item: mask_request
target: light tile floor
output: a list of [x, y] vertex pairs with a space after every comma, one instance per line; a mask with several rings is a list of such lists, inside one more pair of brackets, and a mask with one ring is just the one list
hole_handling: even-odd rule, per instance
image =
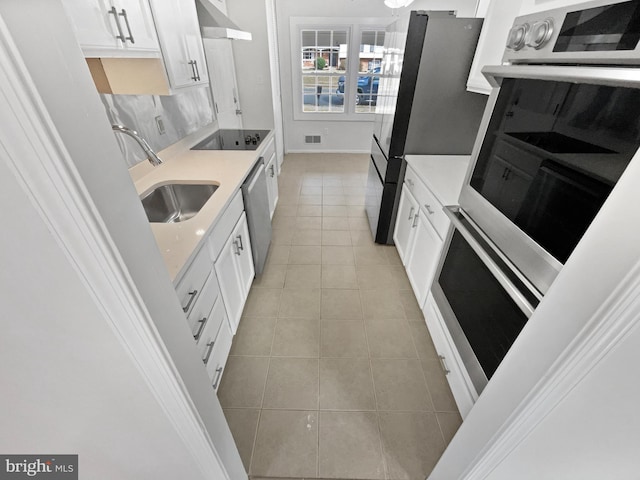
[[247, 471], [253, 477], [423, 480], [431, 471], [461, 422], [426, 326], [394, 246], [374, 245], [363, 208], [369, 155], [287, 154], [279, 180], [280, 198], [273, 221], [273, 240], [264, 273], [254, 281], [218, 394]]

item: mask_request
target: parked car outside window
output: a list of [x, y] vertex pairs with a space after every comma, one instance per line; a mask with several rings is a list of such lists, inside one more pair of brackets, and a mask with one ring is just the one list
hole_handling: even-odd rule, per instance
[[[381, 67], [379, 66], [369, 70], [368, 75], [359, 76], [358, 79], [357, 86], [356, 105], [368, 103], [375, 105], [376, 103], [379, 84], [379, 76], [371, 76], [375, 74], [379, 75], [381, 71]], [[339, 95], [344, 95], [345, 84], [346, 80], [345, 76], [340, 76], [338, 80], [338, 86], [336, 92]]]

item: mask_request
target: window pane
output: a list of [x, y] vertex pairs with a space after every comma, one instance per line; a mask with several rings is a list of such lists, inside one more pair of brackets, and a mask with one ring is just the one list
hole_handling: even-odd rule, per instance
[[344, 112], [344, 88], [347, 63], [347, 55], [348, 47], [347, 42], [348, 32], [344, 30], [301, 30], [301, 37], [302, 50], [301, 55], [302, 89], [302, 111], [307, 112]]
[[358, 68], [357, 91], [355, 113], [373, 113], [377, 104], [378, 88], [380, 81], [381, 66], [383, 53], [384, 39], [385, 32], [382, 30], [368, 30], [361, 33]]

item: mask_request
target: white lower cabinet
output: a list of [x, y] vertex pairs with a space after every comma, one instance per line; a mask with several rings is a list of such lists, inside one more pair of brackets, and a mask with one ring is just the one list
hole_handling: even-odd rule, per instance
[[236, 332], [240, 319], [255, 273], [246, 217], [244, 211], [227, 240], [215, 262], [215, 268], [220, 284], [220, 288], [228, 316], [231, 329], [233, 334]]
[[441, 235], [435, 228], [447, 230], [449, 225], [440, 225], [438, 211], [442, 207], [426, 187], [418, 180], [413, 172], [408, 169], [400, 200], [394, 233], [394, 241], [419, 304], [423, 306], [442, 250], [443, 243]]
[[233, 337], [228, 322], [226, 312], [222, 298], [218, 298], [209, 314], [208, 320], [197, 340], [198, 349], [210, 379], [211, 379], [213, 388], [217, 391], [227, 358], [230, 351]]
[[478, 398], [478, 395], [469, 377], [442, 317], [438, 309], [433, 296], [429, 293], [424, 308], [425, 320], [450, 388], [463, 420], [467, 415]]
[[443, 243], [433, 226], [421, 210], [416, 215], [416, 220], [413, 224], [413, 240], [406, 256], [407, 260], [405, 265], [407, 274], [419, 304], [423, 305], [426, 299], [438, 262], [442, 249]]
[[403, 263], [406, 267], [408, 254], [414, 235], [414, 223], [417, 219], [416, 217], [419, 207], [417, 202], [409, 191], [407, 186], [403, 184], [398, 210], [396, 224], [393, 237], [396, 248]]
[[185, 273], [181, 275], [175, 287], [201, 359], [205, 367], [213, 388], [217, 391], [238, 325], [254, 276], [254, 267], [247, 222], [241, 192], [237, 191], [199, 252], [195, 255]]

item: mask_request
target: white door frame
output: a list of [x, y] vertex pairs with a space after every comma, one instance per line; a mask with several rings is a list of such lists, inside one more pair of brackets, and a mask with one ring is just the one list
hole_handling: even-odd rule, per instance
[[105, 320], [116, 333], [126, 351], [130, 354], [153, 395], [182, 439], [205, 478], [230, 479], [203, 422], [171, 358], [139, 293], [60, 136], [21, 58], [4, 21], [0, 18], [0, 139], [0, 157], [14, 173], [17, 182], [27, 194], [77, 272], [84, 280]]

